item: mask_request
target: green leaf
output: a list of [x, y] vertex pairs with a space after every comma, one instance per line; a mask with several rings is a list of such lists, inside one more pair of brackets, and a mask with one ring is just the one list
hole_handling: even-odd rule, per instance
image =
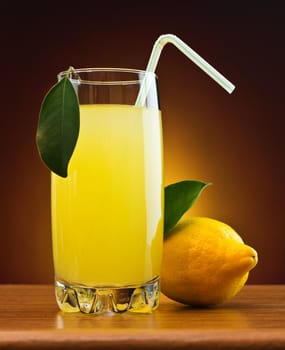
[[72, 84], [68, 77], [71, 70], [71, 67], [63, 78], [49, 90], [42, 103], [40, 111], [36, 137], [37, 146], [41, 157], [43, 161], [48, 167], [52, 171], [60, 176], [65, 177], [67, 176], [67, 172], [68, 164], [74, 150], [77, 140], [79, 132], [80, 117], [78, 97]]
[[180, 182], [169, 185], [165, 188], [165, 203], [164, 226], [164, 238], [166, 238], [182, 216], [194, 203], [201, 193], [204, 188], [211, 184], [207, 183], [196, 180], [186, 180]]

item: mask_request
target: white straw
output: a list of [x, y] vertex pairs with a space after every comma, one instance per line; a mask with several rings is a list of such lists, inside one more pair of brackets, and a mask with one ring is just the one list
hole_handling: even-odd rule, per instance
[[160, 36], [156, 41], [153, 47], [146, 70], [146, 75], [142, 83], [136, 102], [136, 106], [143, 106], [150, 87], [151, 80], [148, 77], [148, 72], [153, 73], [155, 72], [159, 59], [161, 53], [163, 48], [167, 43], [171, 43], [175, 46], [191, 60], [214, 80], [220, 85], [229, 93], [230, 93], [234, 90], [235, 86], [207, 62], [184, 42], [179, 38], [172, 34], [166, 34]]

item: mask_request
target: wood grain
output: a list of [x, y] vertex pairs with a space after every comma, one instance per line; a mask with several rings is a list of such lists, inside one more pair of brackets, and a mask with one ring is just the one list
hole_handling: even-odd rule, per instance
[[262, 285], [258, 286], [248, 285], [231, 301], [213, 308], [197, 309], [188, 307], [170, 300], [162, 295], [159, 308], [152, 314], [143, 315], [137, 314], [105, 314], [101, 315], [65, 314], [58, 310], [54, 296], [53, 286], [47, 285], [0, 285], [0, 349], [120, 349], [251, 349], [285, 349], [285, 285]]

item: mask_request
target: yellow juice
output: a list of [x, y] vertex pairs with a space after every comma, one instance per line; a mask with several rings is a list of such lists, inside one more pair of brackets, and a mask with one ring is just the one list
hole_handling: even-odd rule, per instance
[[161, 118], [159, 110], [121, 105], [80, 105], [80, 131], [78, 141], [70, 162], [67, 179], [60, 177], [52, 173], [51, 191], [52, 199], [52, 234], [55, 276], [57, 280], [75, 285], [90, 286], [121, 286], [141, 284], [151, 280], [160, 274], [163, 237], [163, 192]]

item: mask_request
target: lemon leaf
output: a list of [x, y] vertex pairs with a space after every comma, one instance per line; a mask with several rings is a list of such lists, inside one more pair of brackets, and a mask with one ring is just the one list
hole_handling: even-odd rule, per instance
[[178, 222], [179, 220], [187, 210], [191, 208], [191, 207], [199, 196], [204, 188], [211, 184], [196, 180], [185, 180], [180, 182], [169, 185], [165, 187], [165, 199], [164, 228], [164, 239], [170, 234], [170, 232]]
[[68, 77], [72, 68], [70, 68], [62, 79], [50, 89], [44, 98], [40, 110], [36, 136], [37, 145], [41, 158], [48, 168], [59, 176], [66, 177], [67, 173], [68, 164], [76, 144], [79, 132], [80, 115], [78, 98], [75, 90], [71, 82]]

